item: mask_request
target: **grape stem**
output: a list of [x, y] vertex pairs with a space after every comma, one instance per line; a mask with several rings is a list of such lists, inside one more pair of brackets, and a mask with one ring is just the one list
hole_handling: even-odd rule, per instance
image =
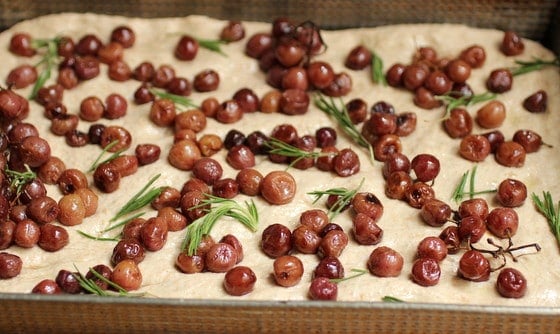
[[482, 249], [476, 248], [469, 242], [469, 248], [477, 251], [483, 253], [491, 254], [493, 258], [502, 258], [502, 263], [499, 267], [491, 269], [491, 271], [495, 271], [503, 268], [506, 264], [506, 254], [510, 255], [514, 262], [517, 262], [518, 255], [516, 257], [513, 253], [520, 250], [533, 247], [538, 252], [542, 249], [538, 243], [533, 243], [515, 247], [513, 247], [513, 242], [510, 236], [509, 238], [507, 247], [504, 247], [494, 242], [493, 238], [488, 238], [487, 243], [495, 247], [495, 250]]

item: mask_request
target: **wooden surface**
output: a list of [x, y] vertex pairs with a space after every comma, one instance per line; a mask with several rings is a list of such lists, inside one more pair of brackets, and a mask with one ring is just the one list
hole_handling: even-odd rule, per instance
[[5, 333], [174, 333], [372, 333], [469, 333], [560, 333], [560, 309], [489, 307], [392, 303], [294, 302], [290, 303], [274, 302], [213, 302], [146, 299], [110, 298], [90, 296], [61, 296], [49, 297], [33, 295], [5, 295], [0, 298], [0, 332]]
[[0, 0], [0, 27], [7, 27], [19, 21], [50, 13], [63, 12], [90, 12], [125, 15], [139, 17], [164, 17], [197, 14], [207, 15], [222, 19], [251, 20], [271, 21], [280, 16], [286, 16], [298, 21], [311, 20], [324, 27], [338, 28], [383, 25], [401, 23], [465, 23], [473, 26], [495, 28], [505, 30], [512, 29], [527, 37], [540, 40], [544, 38], [560, 7], [558, 0], [537, 0], [533, 1], [515, 0], [462, 1], [430, 0], [419, 1], [413, 0], [322, 0], [318, 2], [306, 0], [230, 0], [226, 1], [218, 0], [191, 1], [177, 0], [132, 0], [110, 1], [80, 1], [68, 0], [48, 1], [26, 0]]

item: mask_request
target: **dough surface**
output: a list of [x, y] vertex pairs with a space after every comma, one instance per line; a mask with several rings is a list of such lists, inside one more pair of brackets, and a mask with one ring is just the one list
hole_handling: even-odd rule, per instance
[[[368, 274], [339, 284], [338, 301], [378, 301], [388, 295], [410, 302], [486, 305], [560, 306], [560, 261], [559, 247], [544, 217], [535, 210], [530, 198], [519, 208], [520, 226], [513, 240], [516, 246], [536, 242], [543, 248], [539, 253], [519, 257], [517, 263], [508, 258], [508, 265], [520, 270], [528, 280], [528, 291], [524, 298], [513, 300], [500, 297], [495, 289], [496, 271], [487, 282], [475, 283], [460, 279], [456, 274], [460, 255], [450, 255], [441, 262], [442, 272], [439, 284], [433, 287], [422, 287], [412, 282], [410, 273], [418, 242], [427, 236], [437, 236], [442, 229], [428, 226], [421, 221], [418, 210], [385, 196], [380, 162], [370, 163], [366, 152], [347, 138], [331, 119], [313, 105], [307, 113], [300, 116], [259, 113], [246, 114], [239, 122], [227, 126], [209, 118], [207, 128], [200, 133], [213, 133], [223, 138], [233, 127], [247, 134], [257, 129], [268, 135], [276, 125], [286, 123], [296, 125], [299, 135], [312, 134], [321, 126], [332, 126], [338, 130], [337, 148], [351, 147], [359, 154], [361, 173], [345, 178], [313, 168], [305, 171], [288, 169], [297, 181], [297, 196], [291, 203], [281, 206], [270, 206], [260, 197], [254, 197], [260, 216], [259, 230], [254, 234], [236, 222], [225, 219], [217, 224], [211, 233], [216, 240], [229, 233], [236, 235], [244, 247], [245, 257], [241, 264], [252, 268], [258, 277], [254, 292], [240, 298], [259, 300], [306, 300], [313, 270], [318, 262], [318, 256], [295, 254], [304, 262], [305, 272], [301, 282], [295, 287], [287, 288], [276, 286], [271, 276], [273, 261], [259, 249], [261, 232], [271, 223], [281, 223], [293, 229], [297, 226], [300, 212], [312, 208], [324, 208], [323, 200], [312, 205], [314, 199], [308, 192], [337, 187], [356, 188], [363, 178], [364, 183], [360, 190], [374, 193], [381, 199], [385, 210], [379, 224], [384, 230], [383, 240], [376, 246], [360, 246], [351, 238], [340, 258], [349, 277], [352, 268], [365, 269], [368, 256], [375, 247], [383, 245], [399, 251], [406, 261], [398, 278], [378, 278]], [[411, 159], [419, 153], [431, 153], [440, 159], [441, 171], [433, 186], [437, 197], [457, 208], [450, 198], [463, 173], [475, 166], [458, 155], [459, 140], [448, 137], [440, 124], [444, 109], [424, 110], [414, 106], [411, 92], [371, 83], [369, 70], [353, 71], [344, 67], [344, 58], [353, 47], [362, 44], [374, 50], [384, 60], [385, 69], [397, 62], [408, 64], [417, 46], [431, 46], [443, 57], [454, 57], [471, 44], [479, 44], [486, 50], [487, 58], [483, 68], [474, 69], [468, 81], [475, 93], [486, 92], [485, 81], [492, 68], [514, 66], [514, 59], [529, 60], [533, 58], [551, 59], [555, 56], [536, 42], [525, 40], [525, 52], [519, 57], [506, 57], [498, 49], [504, 32], [457, 25], [401, 25], [373, 28], [321, 32], [329, 50], [316, 58], [329, 62], [337, 72], [345, 71], [352, 76], [353, 90], [343, 101], [359, 97], [371, 104], [383, 100], [393, 104], [397, 112], [414, 111], [419, 116], [416, 131], [402, 140], [404, 153]], [[256, 60], [243, 55], [247, 38], [257, 32], [269, 32], [270, 23], [242, 22], [247, 32], [244, 40], [223, 46], [227, 57], [201, 48], [194, 61], [178, 61], [172, 54], [181, 33], [215, 40], [226, 22], [199, 16], [159, 19], [136, 19], [89, 14], [58, 14], [23, 22], [0, 34], [2, 61], [0, 77], [4, 81], [10, 69], [24, 63], [36, 63], [36, 59], [17, 57], [7, 51], [9, 40], [14, 32], [28, 32], [35, 38], [51, 38], [58, 35], [68, 35], [77, 40], [87, 33], [95, 33], [106, 42], [112, 29], [125, 23], [137, 33], [134, 47], [125, 50], [124, 60], [133, 68], [143, 61], [151, 61], [154, 65], [171, 64], [179, 75], [191, 79], [203, 69], [211, 68], [219, 73], [221, 80], [218, 90], [210, 93], [192, 93], [191, 98], [197, 103], [212, 95], [220, 101], [228, 99], [241, 87], [251, 88], [260, 97], [270, 90]], [[122, 125], [132, 133], [131, 153], [139, 143], [156, 143], [163, 149], [159, 162], [139, 168], [134, 176], [123, 178], [119, 190], [111, 194], [100, 194], [98, 212], [78, 226], [68, 228], [71, 243], [61, 251], [49, 253], [37, 247], [25, 250], [14, 245], [6, 251], [20, 255], [25, 265], [20, 275], [12, 280], [0, 280], [0, 291], [28, 293], [42, 279], [55, 277], [60, 269], [74, 270], [74, 264], [83, 272], [100, 263], [109, 264], [114, 242], [95, 241], [79, 236], [78, 230], [94, 235], [107, 226], [109, 218], [155, 174], [163, 173], [155, 185], [179, 187], [192, 176], [190, 172], [180, 171], [168, 165], [167, 156], [173, 137], [171, 129], [154, 126], [148, 118], [149, 104], [137, 105], [131, 100], [139, 82], [132, 80], [122, 83], [108, 80], [106, 65], [102, 65], [100, 76], [64, 93], [64, 101], [70, 113], [77, 113], [81, 100], [92, 94], [103, 99], [112, 92], [117, 92], [128, 98], [127, 117], [111, 121], [102, 119], [100, 123]], [[507, 118], [500, 129], [509, 140], [517, 129], [532, 129], [554, 148], [542, 147], [537, 153], [528, 154], [523, 168], [507, 168], [500, 165], [490, 156], [478, 165], [476, 189], [494, 188], [505, 178], [519, 179], [527, 185], [529, 195], [549, 190], [557, 201], [560, 197], [560, 156], [557, 151], [560, 144], [560, 75], [557, 68], [547, 68], [514, 78], [513, 90], [498, 96], [507, 108]], [[141, 291], [157, 298], [232, 299], [222, 288], [223, 274], [205, 273], [190, 275], [180, 273], [173, 265], [186, 232], [170, 232], [165, 247], [157, 252], [148, 252], [140, 267], [144, 278]], [[65, 144], [64, 138], [52, 135], [41, 106], [32, 101], [28, 120], [37, 126], [41, 136], [49, 140], [53, 155], [63, 158], [67, 167], [85, 171], [101, 151], [99, 146], [91, 145], [81, 148], [72, 148]], [[521, 107], [523, 99], [539, 89], [548, 91], [549, 109], [544, 114], [531, 114]], [[256, 168], [264, 175], [272, 170], [284, 170], [287, 166], [272, 163], [259, 155]], [[238, 173], [225, 162], [225, 149], [212, 157], [222, 162], [225, 177], [234, 177]], [[348, 211], [333, 220], [350, 233], [352, 224]], [[484, 195], [491, 208], [498, 206], [493, 195]], [[61, 196], [55, 187], [49, 187], [49, 195], [57, 199]], [[80, 120], [79, 129], [87, 132], [90, 123]], [[480, 104], [467, 107], [473, 117]], [[28, 97], [30, 87], [17, 92]], [[487, 131], [475, 125], [473, 134]], [[147, 207], [145, 218], [156, 213]], [[478, 247], [491, 248], [481, 240]], [[240, 195], [235, 200], [242, 201], [249, 198]]]

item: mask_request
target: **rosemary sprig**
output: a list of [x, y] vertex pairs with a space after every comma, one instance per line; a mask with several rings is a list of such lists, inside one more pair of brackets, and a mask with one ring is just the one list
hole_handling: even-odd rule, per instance
[[391, 296], [384, 296], [383, 298], [382, 296], [382, 301], [385, 302], [397, 302], [399, 303], [404, 302], [404, 301], [398, 298]]
[[17, 196], [20, 194], [24, 186], [33, 180], [37, 177], [36, 173], [32, 171], [28, 165], [25, 165], [26, 171], [22, 172], [15, 171], [10, 169], [6, 167], [5, 172], [9, 182], [11, 189], [14, 190]]
[[263, 144], [270, 150], [267, 152], [274, 154], [292, 158], [296, 158], [288, 165], [291, 167], [295, 164], [302, 159], [307, 158], [311, 158], [315, 159], [319, 157], [326, 156], [333, 153], [322, 152], [312, 151], [306, 151], [291, 145], [275, 138], [271, 138]]
[[218, 222], [219, 219], [225, 216], [230, 217], [238, 221], [254, 232], [257, 230], [259, 219], [257, 208], [252, 200], [244, 202], [245, 207], [235, 201], [230, 199], [226, 199], [206, 194], [207, 199], [203, 200], [200, 204], [191, 208], [194, 209], [209, 205], [211, 206], [206, 215], [197, 219], [187, 227], [186, 235], [181, 246], [182, 250], [187, 250], [187, 254], [191, 255], [195, 254], [203, 236], [209, 234], [214, 225]]
[[520, 66], [511, 68], [510, 70], [513, 76], [521, 75], [529, 72], [536, 71], [541, 69], [545, 66], [555, 66], [560, 67], [560, 59], [558, 57], [552, 60], [545, 60], [535, 57], [533, 61], [524, 61], [516, 60], [515, 63]]
[[383, 86], [387, 86], [387, 82], [385, 76], [383, 72], [383, 62], [382, 58], [377, 55], [376, 53], [371, 50], [370, 50], [372, 54], [371, 67], [371, 71], [372, 79], [374, 83], [382, 84]]
[[543, 199], [539, 198], [534, 192], [532, 195], [532, 199], [539, 212], [546, 217], [550, 227], [560, 246], [560, 200], [555, 204], [549, 191], [543, 192]]
[[74, 266], [77, 272], [74, 276], [82, 288], [88, 292], [100, 296], [111, 296], [134, 297], [139, 297], [144, 295], [144, 293], [135, 294], [131, 294], [123, 288], [117, 284], [106, 278], [100, 274], [92, 268], [89, 268], [89, 271], [98, 279], [102, 281], [117, 290], [116, 292], [109, 291], [101, 289], [95, 282], [94, 279], [88, 279], [79, 271], [75, 265]]
[[330, 207], [328, 211], [328, 215], [330, 220], [334, 219], [337, 215], [341, 213], [344, 209], [350, 202], [354, 196], [359, 190], [363, 184], [365, 179], [363, 177], [361, 181], [356, 189], [350, 190], [343, 188], [333, 188], [322, 191], [312, 191], [307, 194], [315, 196], [314, 204], [322, 197], [325, 195], [329, 196], [331, 195], [338, 196], [337, 201]]
[[[131, 221], [144, 215], [146, 213], [144, 212], [139, 212], [130, 217], [127, 218], [122, 221], [110, 226], [99, 232], [100, 236], [101, 235], [108, 232], [125, 225]], [[80, 230], [76, 231], [81, 235], [89, 239], [95, 240], [98, 241], [114, 241], [118, 242], [121, 238], [118, 235], [113, 237], [107, 237], [95, 236], [87, 233]]]
[[166, 99], [171, 100], [174, 104], [185, 107], [189, 107], [198, 108], [199, 106], [194, 103], [191, 99], [184, 96], [179, 95], [165, 92], [166, 91], [156, 89], [154, 88], [150, 88], [149, 91], [156, 96], [162, 99]]
[[57, 37], [52, 39], [36, 39], [32, 41], [32, 47], [36, 50], [40, 49], [45, 48], [46, 50], [41, 60], [35, 66], [37, 67], [44, 64], [45, 68], [41, 72], [38, 77], [32, 89], [29, 99], [31, 100], [35, 98], [39, 90], [48, 80], [51, 76], [52, 68], [56, 65], [58, 58], [58, 53], [57, 46], [61, 38]]
[[102, 161], [100, 161], [103, 156], [113, 147], [119, 143], [119, 141], [118, 140], [114, 140], [104, 147], [102, 151], [94, 161], [88, 170], [88, 173], [96, 170], [98, 166], [106, 162], [108, 162], [116, 158], [122, 154], [126, 149], [122, 149], [117, 151], [113, 153], [106, 159]]
[[198, 41], [200, 47], [202, 47], [209, 50], [220, 54], [226, 57], [227, 57], [227, 54], [221, 49], [221, 45], [227, 44], [229, 42], [222, 40], [217, 40], [201, 39], [197, 38], [196, 40]]
[[89, 234], [80, 230], [77, 230], [77, 233], [89, 239], [97, 241], [108, 241], [117, 242], [121, 239], [120, 238], [116, 237], [100, 237]]
[[326, 98], [320, 94], [315, 99], [315, 104], [317, 107], [328, 115], [334, 118], [345, 133], [359, 145], [368, 149], [370, 160], [373, 164], [374, 158], [372, 145], [368, 142], [357, 128], [352, 122], [348, 114], [345, 104], [341, 101], [341, 105], [339, 108], [332, 97]]
[[117, 212], [114, 217], [110, 219], [110, 222], [113, 222], [122, 217], [126, 215], [143, 207], [148, 204], [159, 195], [164, 187], [150, 188], [153, 183], [161, 176], [161, 174], [157, 174], [139, 191]]
[[335, 283], [339, 284], [338, 283], [352, 279], [363, 275], [369, 272], [367, 271], [369, 270], [361, 269], [351, 269], [351, 272], [357, 273], [354, 275], [342, 278], [334, 279], [330, 279], [331, 282]]
[[448, 92], [448, 93], [441, 95], [436, 96], [436, 99], [443, 101], [446, 105], [444, 119], [449, 116], [450, 111], [461, 106], [469, 106], [483, 102], [488, 101], [495, 99], [497, 95], [493, 93], [487, 92], [481, 94], [477, 94], [470, 96], [466, 96], [454, 97], [451, 95], [458, 92]]
[[122, 221], [108, 227], [101, 231], [101, 233], [105, 233], [113, 230], [117, 228], [125, 225], [131, 221], [144, 215], [146, 213], [144, 212], [139, 212], [123, 220]]
[[[475, 180], [477, 168], [477, 164], [469, 171], [465, 172], [462, 176], [460, 181], [458, 185], [455, 189], [452, 195], [452, 199], [457, 203], [461, 202], [466, 194], [472, 199], [474, 196], [484, 194], [497, 192], [497, 189], [494, 188], [480, 191], [475, 191]], [[469, 186], [469, 191], [465, 191], [465, 187], [467, 183], [468, 180]]]

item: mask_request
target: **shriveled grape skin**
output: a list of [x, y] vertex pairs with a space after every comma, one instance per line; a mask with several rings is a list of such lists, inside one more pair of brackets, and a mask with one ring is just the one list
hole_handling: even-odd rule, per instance
[[499, 293], [502, 297], [509, 298], [522, 298], [526, 294], [527, 288], [527, 280], [523, 274], [520, 271], [513, 268], [503, 268], [500, 272], [497, 279], [496, 287]]

